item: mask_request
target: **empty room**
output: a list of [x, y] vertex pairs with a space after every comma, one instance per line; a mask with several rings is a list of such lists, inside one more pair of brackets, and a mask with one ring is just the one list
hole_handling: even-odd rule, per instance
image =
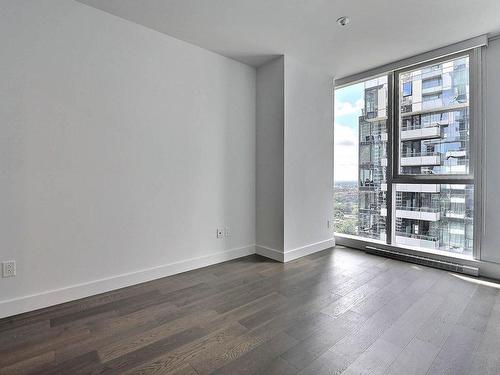
[[307, 0], [0, 0], [0, 375], [57, 374], [285, 375], [374, 374], [500, 375], [500, 2], [496, 0]]

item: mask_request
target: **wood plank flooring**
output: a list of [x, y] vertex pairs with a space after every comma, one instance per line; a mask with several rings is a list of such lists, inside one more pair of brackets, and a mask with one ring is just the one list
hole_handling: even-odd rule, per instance
[[182, 375], [231, 374], [500, 374], [500, 285], [479, 283], [480, 279], [459, 277], [447, 272], [365, 254], [360, 251], [338, 247], [283, 264], [257, 256], [251, 256], [26, 314], [0, 320], [0, 374], [171, 374]]

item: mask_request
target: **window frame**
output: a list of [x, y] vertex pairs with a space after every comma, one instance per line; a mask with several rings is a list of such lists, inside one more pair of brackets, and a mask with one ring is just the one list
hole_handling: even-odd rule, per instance
[[[335, 234], [336, 244], [343, 245], [364, 250], [368, 248], [378, 248], [416, 255], [426, 254], [429, 258], [455, 262], [476, 267], [481, 258], [481, 241], [485, 231], [484, 209], [483, 205], [484, 187], [483, 165], [485, 156], [484, 143], [484, 74], [485, 48], [488, 42], [487, 35], [482, 35], [471, 39], [388, 64], [363, 72], [339, 79], [334, 80], [334, 90], [383, 75], [388, 75], [388, 138], [387, 145], [388, 149], [387, 192], [386, 242], [370, 240], [349, 235]], [[399, 87], [396, 73], [417, 68], [441, 61], [447, 61], [456, 57], [469, 55], [469, 127], [470, 135], [469, 144], [470, 150], [469, 173], [465, 175], [401, 175], [399, 168], [399, 125], [399, 102]], [[392, 205], [393, 197], [393, 188], [395, 183], [441, 184], [472, 184], [474, 188], [473, 251], [472, 257], [438, 251], [417, 250], [393, 244], [393, 209]]]
[[[475, 136], [475, 127], [473, 123], [473, 112], [476, 111], [474, 98], [476, 94], [473, 89], [472, 79], [473, 67], [473, 50], [468, 50], [428, 61], [393, 71], [393, 83], [394, 81], [393, 95], [394, 109], [392, 126], [393, 130], [392, 168], [393, 172], [393, 183], [440, 184], [448, 183], [451, 184], [474, 184], [475, 159], [476, 159], [474, 142]], [[469, 162], [469, 174], [429, 175], [419, 175], [401, 174], [400, 171], [400, 117], [399, 102], [400, 98], [399, 87], [399, 75], [406, 72], [415, 70], [433, 64], [437, 64], [466, 56], [469, 58], [469, 129], [470, 133], [469, 142], [470, 151]]]

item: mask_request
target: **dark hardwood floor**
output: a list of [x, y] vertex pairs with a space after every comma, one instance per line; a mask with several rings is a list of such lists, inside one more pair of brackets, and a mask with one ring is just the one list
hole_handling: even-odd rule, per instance
[[338, 247], [284, 264], [277, 263], [258, 256], [251, 256], [38, 311], [0, 320], [0, 374], [315, 374], [500, 374], [500, 290], [495, 283], [451, 274], [447, 272], [369, 255], [359, 251]]

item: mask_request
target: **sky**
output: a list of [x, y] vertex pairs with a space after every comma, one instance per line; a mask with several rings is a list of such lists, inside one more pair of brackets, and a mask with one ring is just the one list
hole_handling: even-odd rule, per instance
[[335, 90], [334, 135], [335, 142], [334, 153], [334, 178], [336, 182], [345, 181], [358, 181], [358, 130], [359, 126], [358, 121], [361, 111], [364, 106], [364, 82]]

